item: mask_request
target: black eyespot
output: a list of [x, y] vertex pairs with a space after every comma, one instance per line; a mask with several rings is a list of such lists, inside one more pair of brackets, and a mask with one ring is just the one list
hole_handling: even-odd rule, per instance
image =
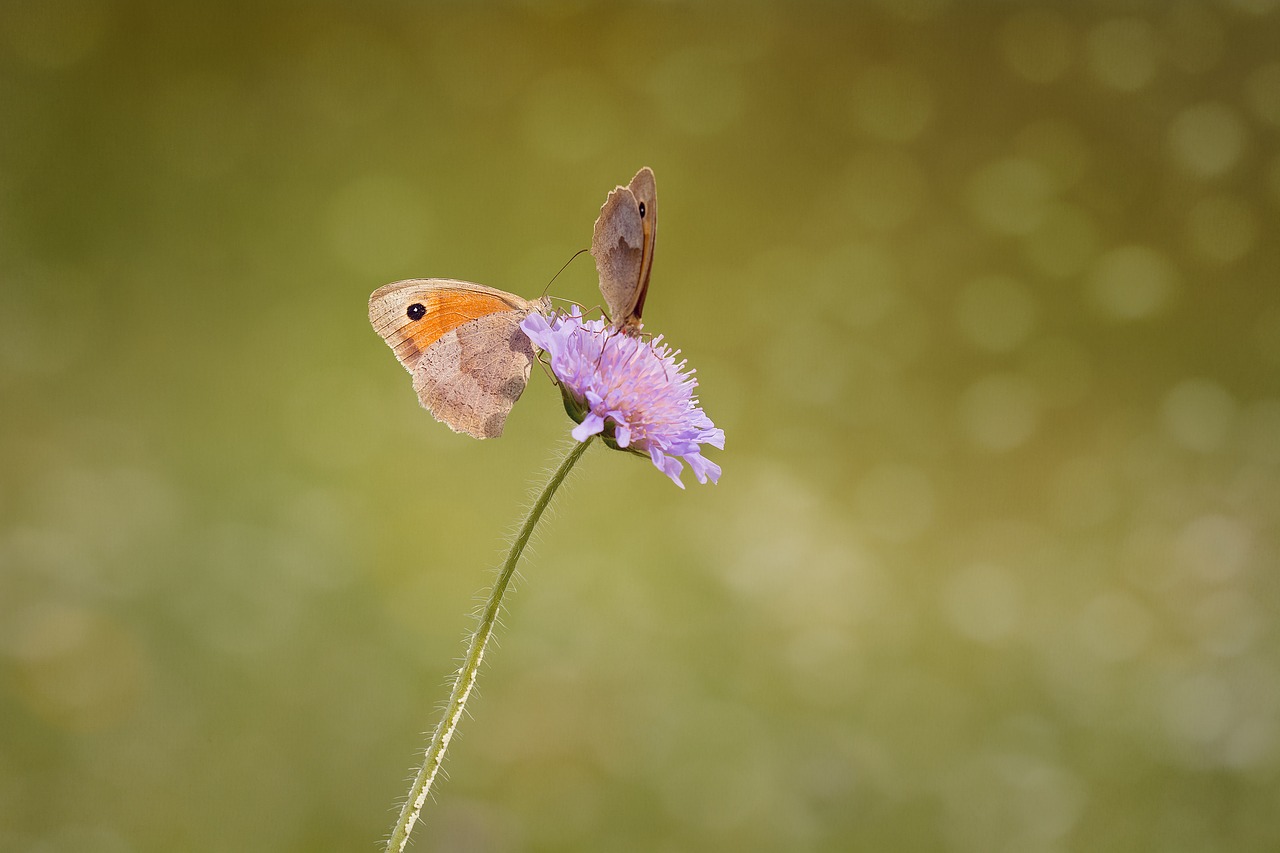
[[639, 213], [642, 219], [646, 214], [646, 207], [644, 202], [639, 202]]
[[426, 313], [425, 307], [419, 303], [414, 303], [407, 307], [407, 315], [410, 320], [415, 321], [420, 320]]

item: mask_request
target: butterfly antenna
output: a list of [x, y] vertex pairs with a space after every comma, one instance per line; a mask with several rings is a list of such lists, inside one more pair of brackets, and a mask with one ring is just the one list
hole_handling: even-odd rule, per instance
[[541, 296], [546, 296], [551, 285], [566, 268], [580, 255], [589, 251], [590, 250], [585, 248], [577, 251], [560, 269], [548, 282], [543, 291]]

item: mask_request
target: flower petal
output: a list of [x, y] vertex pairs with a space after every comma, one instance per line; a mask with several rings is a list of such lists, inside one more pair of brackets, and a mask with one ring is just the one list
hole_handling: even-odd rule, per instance
[[720, 466], [702, 456], [698, 451], [691, 454], [686, 454], [684, 458], [700, 483], [705, 483], [709, 480], [714, 483], [718, 481], [721, 471]]
[[604, 428], [604, 419], [594, 413], [589, 413], [581, 424], [579, 424], [572, 430], [571, 434], [573, 438], [580, 442], [585, 441], [591, 436], [601, 433]]
[[614, 446], [649, 454], [653, 464], [681, 487], [682, 459], [689, 464], [699, 482], [716, 482], [721, 472], [720, 466], [700, 455], [703, 444], [723, 449], [724, 435], [703, 412], [694, 393], [698, 385], [691, 368], [661, 338], [647, 339], [618, 332], [601, 320], [585, 320], [576, 305], [566, 314], [543, 315], [533, 312], [520, 325], [536, 346], [548, 354], [551, 369], [561, 386], [567, 409], [575, 419], [583, 412], [583, 420], [571, 432], [579, 442], [610, 427]]

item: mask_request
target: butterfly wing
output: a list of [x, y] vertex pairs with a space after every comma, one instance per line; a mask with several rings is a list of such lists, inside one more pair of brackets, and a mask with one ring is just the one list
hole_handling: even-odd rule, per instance
[[596, 261], [602, 294], [608, 306], [614, 327], [626, 330], [638, 329], [649, 282], [656, 236], [657, 209], [655, 179], [651, 169], [643, 167], [626, 187], [618, 187], [610, 193], [595, 224], [591, 253]]
[[499, 311], [470, 321], [444, 334], [424, 352], [413, 372], [414, 386], [421, 402], [435, 417], [453, 429], [480, 439], [500, 436], [510, 411], [526, 387], [535, 355], [532, 343], [518, 326], [529, 310]]
[[527, 383], [534, 352], [530, 341], [517, 326], [531, 310], [546, 310], [546, 301], [535, 303], [503, 291], [473, 283], [446, 279], [418, 279], [391, 283], [372, 293], [368, 309], [372, 326], [393, 350], [400, 363], [412, 373], [420, 401], [435, 417], [455, 430], [480, 438], [500, 436], [507, 415]]

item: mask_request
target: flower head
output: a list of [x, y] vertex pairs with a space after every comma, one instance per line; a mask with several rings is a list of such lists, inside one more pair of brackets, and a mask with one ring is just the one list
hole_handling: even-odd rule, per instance
[[703, 443], [723, 450], [724, 434], [704, 413], [693, 393], [698, 382], [660, 337], [647, 340], [611, 329], [601, 320], [585, 321], [576, 305], [569, 314], [544, 315], [533, 311], [520, 324], [534, 344], [549, 354], [551, 370], [560, 382], [567, 412], [579, 424], [571, 433], [579, 442], [599, 433], [609, 445], [648, 456], [655, 466], [683, 488], [681, 459], [687, 462], [700, 483], [717, 482], [721, 467], [700, 455]]

